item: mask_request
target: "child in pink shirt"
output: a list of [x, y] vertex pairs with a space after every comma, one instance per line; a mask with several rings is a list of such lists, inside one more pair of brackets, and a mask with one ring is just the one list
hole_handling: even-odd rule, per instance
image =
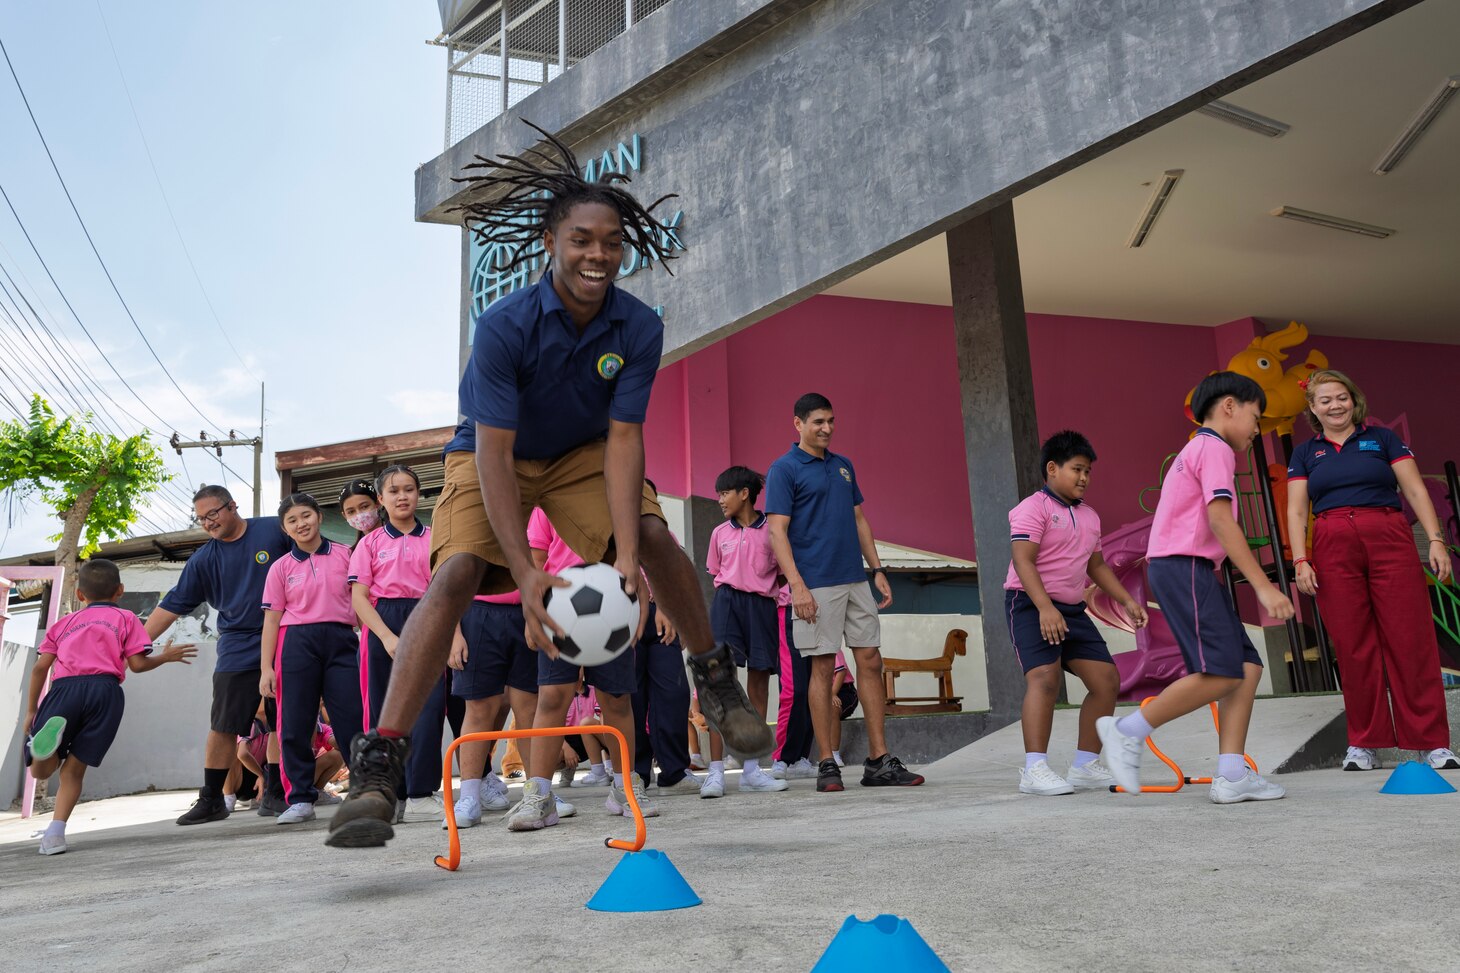
[[[1114, 779], [1098, 760], [1100, 745], [1095, 721], [1114, 712], [1120, 677], [1105, 642], [1084, 609], [1087, 577], [1126, 608], [1137, 628], [1146, 623], [1146, 610], [1124, 589], [1100, 554], [1100, 518], [1083, 500], [1096, 456], [1090, 441], [1078, 432], [1067, 430], [1054, 434], [1041, 447], [1041, 465], [1046, 485], [1009, 511], [1012, 557], [1005, 585], [1005, 607], [1013, 649], [1027, 679], [1021, 721], [1026, 755], [1018, 789], [1021, 793], [1045, 796], [1108, 788]], [[1063, 778], [1049, 767], [1047, 756], [1055, 705], [1062, 685], [1062, 667], [1079, 677], [1088, 691], [1081, 707], [1076, 755]]]
[[282, 774], [288, 806], [275, 820], [278, 825], [312, 821], [319, 793], [314, 783], [315, 767], [313, 739], [321, 698], [331, 715], [331, 723], [340, 741], [346, 746], [362, 731], [362, 706], [354, 609], [351, 602], [349, 548], [321, 536], [319, 505], [308, 493], [294, 493], [284, 498], [279, 507], [281, 526], [293, 542], [290, 553], [277, 559], [268, 572], [262, 599], [265, 619], [261, 642], [261, 695], [276, 698]]
[[[46, 781], [60, 768], [61, 778], [51, 822], [42, 837], [39, 851], [48, 856], [66, 852], [65, 827], [79, 798], [86, 768], [100, 765], [115, 738], [124, 711], [122, 684], [127, 672], [146, 672], [171, 661], [189, 664], [197, 652], [191, 644], [173, 645], [170, 640], [156, 656], [138, 617], [114, 604], [124, 591], [117, 566], [110, 560], [90, 559], [78, 568], [77, 595], [84, 606], [49, 627], [31, 674], [26, 725], [30, 733], [24, 756], [34, 779]], [[42, 699], [48, 675], [54, 677]]]
[[1209, 795], [1212, 802], [1222, 804], [1283, 798], [1286, 790], [1250, 770], [1244, 759], [1245, 742], [1263, 664], [1215, 571], [1225, 558], [1248, 580], [1264, 610], [1275, 619], [1292, 618], [1294, 607], [1269, 579], [1251, 551], [1236, 518], [1234, 499], [1235, 453], [1247, 451], [1258, 432], [1267, 397], [1254, 380], [1232, 372], [1216, 372], [1201, 381], [1192, 395], [1191, 408], [1201, 427], [1178, 454], [1163, 483], [1148, 546], [1147, 579], [1185, 659], [1188, 675], [1166, 687], [1153, 702], [1118, 720], [1106, 716], [1097, 723], [1111, 772], [1124, 791], [1139, 793], [1139, 760], [1152, 729], [1216, 701], [1220, 710], [1219, 756]]

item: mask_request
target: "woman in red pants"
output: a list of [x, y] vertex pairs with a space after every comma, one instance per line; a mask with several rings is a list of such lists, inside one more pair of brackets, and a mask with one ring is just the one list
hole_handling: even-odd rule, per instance
[[[1288, 472], [1288, 536], [1293, 539], [1297, 588], [1315, 597], [1336, 649], [1347, 717], [1349, 747], [1342, 767], [1346, 770], [1373, 770], [1379, 766], [1375, 750], [1394, 747], [1423, 752], [1435, 769], [1460, 769], [1460, 761], [1450, 749], [1449, 726], [1430, 602], [1411, 527], [1402, 510], [1400, 493], [1414, 510], [1428, 540], [1427, 563], [1442, 583], [1450, 580], [1451, 562], [1436, 514], [1409, 447], [1388, 429], [1366, 425], [1367, 401], [1352, 381], [1339, 371], [1323, 370], [1311, 376], [1306, 391], [1309, 421], [1318, 435], [1294, 449]], [[1310, 500], [1315, 520], [1311, 550], [1306, 544]]]

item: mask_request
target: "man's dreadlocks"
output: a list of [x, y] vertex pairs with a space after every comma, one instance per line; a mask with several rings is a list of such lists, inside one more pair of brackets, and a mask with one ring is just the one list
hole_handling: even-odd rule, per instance
[[630, 181], [625, 174], [604, 171], [592, 184], [583, 179], [576, 155], [558, 138], [525, 118], [520, 120], [542, 135], [556, 155], [531, 147], [521, 155], [476, 156], [477, 161], [463, 168], [491, 170], [490, 174], [456, 178], [452, 181], [470, 184], [477, 193], [495, 198], [452, 208], [463, 213], [463, 221], [485, 245], [497, 245], [510, 256], [498, 266], [499, 272], [510, 272], [534, 257], [533, 246], [541, 241], [544, 231], [554, 229], [578, 203], [600, 203], [616, 210], [622, 223], [626, 246], [636, 251], [643, 260], [665, 263], [673, 258], [674, 229], [653, 217], [653, 210], [678, 194], [664, 195], [646, 207], [616, 183]]

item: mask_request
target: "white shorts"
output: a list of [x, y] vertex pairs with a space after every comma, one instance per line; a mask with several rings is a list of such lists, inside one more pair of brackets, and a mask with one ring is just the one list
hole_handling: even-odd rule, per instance
[[793, 643], [803, 657], [834, 654], [843, 647], [843, 639], [848, 648], [880, 647], [880, 625], [876, 603], [869, 585], [865, 580], [852, 583], [809, 589], [819, 608], [816, 623], [808, 623], [797, 617], [793, 622]]

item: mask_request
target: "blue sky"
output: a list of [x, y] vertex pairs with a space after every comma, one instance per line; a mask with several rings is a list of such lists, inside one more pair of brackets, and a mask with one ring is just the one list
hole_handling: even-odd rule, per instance
[[[264, 506], [277, 502], [273, 451], [452, 423], [455, 416], [459, 236], [449, 228], [413, 222], [413, 170], [443, 150], [445, 52], [423, 42], [440, 31], [436, 4], [423, 0], [227, 4], [107, 0], [37, 4], [0, 2], [0, 33], [58, 166], [125, 300], [164, 364], [200, 410], [222, 428], [253, 436], [258, 424], [258, 382], [268, 384]], [[0, 260], [48, 323], [74, 347], [74, 362], [155, 431], [194, 438], [205, 423], [166, 378], [134, 330], [85, 241], [4, 64], [0, 66], [0, 179], [47, 264], [112, 364], [169, 426], [159, 426], [109, 371], [49, 283], [14, 219], [0, 201]], [[37, 343], [0, 315], [0, 390], [17, 402], [35, 390], [63, 396]], [[183, 528], [189, 510], [175, 498], [192, 484], [221, 480], [214, 454], [190, 450], [186, 473], [169, 447], [168, 464], [179, 479], [147, 512], [150, 523]], [[0, 508], [0, 557], [45, 549], [58, 523], [35, 503]], [[227, 465], [248, 477], [252, 466], [248, 449], [226, 450]], [[249, 486], [229, 473], [221, 477], [248, 508]], [[123, 84], [123, 76], [156, 168], [156, 178]], [[188, 253], [182, 247], [158, 186], [159, 176]], [[103, 400], [112, 423], [138, 428]]]

